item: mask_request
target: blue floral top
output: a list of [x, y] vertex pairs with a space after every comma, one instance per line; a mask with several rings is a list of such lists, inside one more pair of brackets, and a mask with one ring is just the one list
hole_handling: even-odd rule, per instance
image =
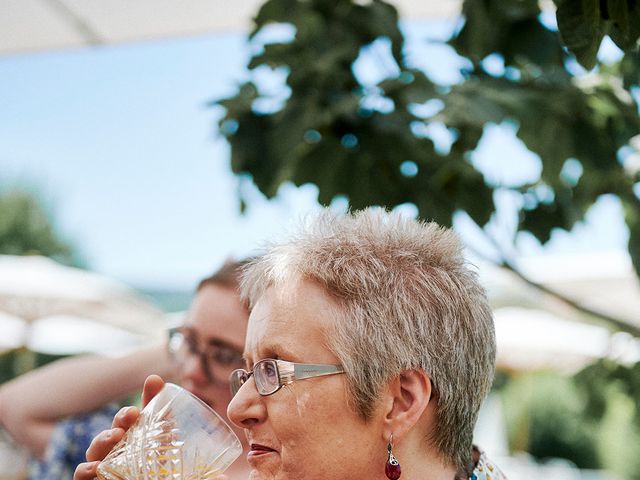
[[119, 408], [118, 404], [112, 404], [90, 413], [71, 417], [59, 422], [55, 427], [47, 450], [43, 459], [30, 461], [28, 480], [66, 480], [71, 479], [77, 465], [85, 461], [85, 453], [93, 438], [100, 432], [111, 427], [113, 419]]

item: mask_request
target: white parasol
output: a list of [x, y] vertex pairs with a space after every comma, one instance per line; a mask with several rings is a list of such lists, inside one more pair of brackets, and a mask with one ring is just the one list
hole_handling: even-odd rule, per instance
[[144, 337], [116, 327], [97, 322], [87, 318], [65, 315], [58, 315], [39, 319], [33, 322], [26, 343], [27, 348], [32, 351], [53, 355], [69, 355], [87, 353], [94, 353], [106, 355], [122, 353], [137, 347], [145, 341]]
[[[97, 1], [75, 0], [3, 0], [0, 4], [0, 54], [34, 51], [45, 49], [100, 45], [186, 36], [227, 31], [249, 32], [252, 26], [252, 20], [264, 0], [227, 1], [223, 0], [191, 0], [187, 2], [176, 0], [103, 0]], [[460, 15], [461, 0], [391, 0], [403, 18], [451, 18]]]
[[23, 346], [25, 343], [28, 327], [26, 322], [22, 319], [4, 312], [0, 312], [0, 353]]
[[[97, 323], [110, 326], [113, 334], [118, 329], [148, 340], [160, 338], [166, 326], [163, 312], [129, 287], [100, 275], [80, 269], [64, 266], [50, 259], [36, 256], [12, 256], [0, 255], [0, 312], [18, 317], [32, 324], [41, 318], [62, 315], [76, 317], [71, 323], [66, 323], [75, 327], [68, 329], [70, 335], [79, 331], [79, 319], [90, 319], [92, 327]], [[37, 330], [31, 327], [29, 337]]]
[[625, 362], [632, 362], [640, 360], [640, 344], [630, 336], [612, 334], [605, 328], [593, 325], [566, 320], [542, 310], [513, 307], [504, 307], [494, 310], [497, 348], [497, 366], [502, 369], [519, 371], [526, 370], [552, 369], [573, 372], [597, 359], [606, 357]]

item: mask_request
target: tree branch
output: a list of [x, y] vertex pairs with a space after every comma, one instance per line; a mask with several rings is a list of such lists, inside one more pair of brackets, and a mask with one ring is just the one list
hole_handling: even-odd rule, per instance
[[582, 313], [600, 319], [618, 330], [626, 332], [636, 337], [640, 337], [640, 328], [625, 321], [610, 315], [606, 313], [589, 308], [553, 289], [530, 279], [524, 274], [510, 261], [505, 256], [502, 248], [496, 240], [483, 229], [479, 229], [491, 243], [494, 247], [500, 257], [500, 261], [496, 262], [472, 247], [467, 247], [474, 252], [474, 254], [498, 267], [509, 271], [513, 273], [528, 285], [559, 300], [570, 307]]

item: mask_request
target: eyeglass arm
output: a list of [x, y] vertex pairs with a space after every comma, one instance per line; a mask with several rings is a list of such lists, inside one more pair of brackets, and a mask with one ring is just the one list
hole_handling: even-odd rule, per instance
[[280, 379], [283, 384], [287, 384], [293, 382], [294, 380], [298, 380], [336, 374], [344, 373], [344, 369], [338, 365], [314, 364], [300, 364], [278, 360], [279, 367]]

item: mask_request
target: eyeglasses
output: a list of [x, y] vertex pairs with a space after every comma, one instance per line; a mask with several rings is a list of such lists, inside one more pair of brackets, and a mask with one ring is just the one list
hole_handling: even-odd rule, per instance
[[229, 378], [232, 396], [235, 396], [244, 383], [253, 375], [258, 393], [262, 396], [272, 395], [285, 385], [287, 385], [297, 380], [344, 373], [342, 366], [338, 365], [316, 364], [309, 364], [295, 363], [282, 360], [268, 359], [263, 359], [255, 364], [251, 370], [237, 369], [232, 372]]
[[198, 344], [198, 338], [196, 334], [189, 329], [183, 327], [170, 330], [169, 335], [168, 349], [176, 363], [182, 365], [189, 355], [198, 357], [200, 362], [201, 367], [208, 381], [215, 382], [216, 380], [223, 381], [229, 376], [230, 372], [244, 364], [242, 352], [237, 349], [220, 342], [213, 341], [201, 350]]

